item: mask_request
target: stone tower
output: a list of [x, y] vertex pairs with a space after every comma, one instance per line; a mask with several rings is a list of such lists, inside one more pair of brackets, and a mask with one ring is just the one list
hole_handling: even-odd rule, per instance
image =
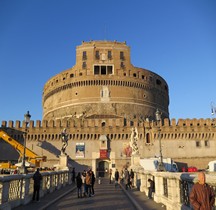
[[169, 101], [168, 85], [164, 79], [158, 75], [146, 69], [135, 67], [130, 63], [130, 49], [125, 42], [109, 41], [91, 41], [89, 42], [84, 42], [76, 48], [76, 63], [73, 67], [58, 74], [48, 80], [44, 87], [43, 96], [43, 120], [51, 120], [77, 118], [83, 117], [88, 118], [123, 118], [131, 120], [136, 119], [154, 119], [156, 108], [160, 109], [163, 113], [162, 118], [169, 118], [169, 113], [168, 109]]

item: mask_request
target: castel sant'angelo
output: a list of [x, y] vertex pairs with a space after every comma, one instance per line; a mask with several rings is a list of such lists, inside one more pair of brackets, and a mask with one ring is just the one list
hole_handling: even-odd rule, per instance
[[[130, 49], [125, 42], [109, 41], [90, 41], [81, 43], [76, 49], [76, 63], [73, 67], [63, 71], [49, 79], [44, 86], [42, 102], [43, 106], [43, 121], [30, 122], [28, 129], [26, 146], [37, 154], [47, 156], [47, 162], [42, 164], [50, 167], [58, 162], [62, 146], [61, 133], [64, 128], [68, 136], [68, 145], [66, 149], [70, 164], [75, 167], [89, 167], [95, 170], [122, 168], [130, 164], [131, 149], [130, 145], [131, 135], [136, 135], [140, 158], [159, 156], [160, 148], [159, 139], [160, 135], [163, 157], [170, 157], [179, 165], [184, 164], [204, 169], [209, 161], [216, 159], [216, 129], [212, 120], [208, 119], [169, 119], [169, 88], [165, 80], [159, 75], [149, 70], [131, 65], [130, 57]], [[17, 141], [22, 142], [23, 138], [22, 132], [25, 131], [25, 124], [18, 121], [2, 121], [1, 128]], [[0, 160], [14, 160], [18, 158], [18, 153], [7, 143], [0, 141]], [[156, 121], [155, 115], [157, 109], [161, 112], [161, 121]]]

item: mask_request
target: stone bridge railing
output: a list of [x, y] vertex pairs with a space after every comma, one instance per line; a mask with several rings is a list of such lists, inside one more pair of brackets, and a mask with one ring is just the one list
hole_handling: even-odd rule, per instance
[[[33, 174], [20, 175], [16, 174], [17, 175], [0, 176], [0, 210], [9, 210], [18, 206], [27, 204], [28, 203], [32, 200], [33, 190]], [[40, 197], [42, 197], [47, 194], [59, 189], [64, 186], [71, 184], [71, 175], [68, 170], [64, 170], [66, 171], [61, 171], [43, 172], [41, 173], [43, 177], [42, 182], [40, 193]]]
[[[151, 172], [145, 171], [140, 167], [133, 169], [135, 173], [134, 183], [138, 189], [148, 195], [148, 178], [153, 179], [155, 183], [155, 189], [154, 198], [153, 198], [155, 202], [164, 204], [166, 206], [166, 210], [191, 210], [192, 208], [190, 204], [189, 197], [190, 192], [194, 183], [197, 182], [197, 173], [184, 173], [162, 172]], [[206, 181], [209, 185], [213, 187], [216, 193], [216, 173], [210, 173], [206, 175]], [[216, 203], [214, 208], [216, 210]]]
[[[140, 167], [133, 168], [135, 173], [134, 184], [139, 190], [147, 195], [148, 191], [148, 178], [154, 179], [155, 184], [154, 202], [165, 204], [167, 210], [191, 210], [189, 199], [190, 192], [193, 185], [197, 180], [197, 173], [184, 173], [162, 172], [151, 172], [145, 171]], [[29, 174], [25, 175], [18, 175], [0, 176], [0, 210], [10, 210], [18, 206], [27, 204], [31, 201], [33, 192], [33, 174]], [[71, 173], [67, 170], [63, 171], [44, 172], [42, 173], [43, 179], [40, 193], [40, 197], [42, 197], [49, 193], [51, 193], [71, 183]], [[206, 175], [206, 182], [216, 190], [216, 173], [210, 173]]]

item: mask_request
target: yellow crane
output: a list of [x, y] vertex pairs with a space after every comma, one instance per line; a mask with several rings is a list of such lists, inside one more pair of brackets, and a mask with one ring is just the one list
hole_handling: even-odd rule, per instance
[[[0, 131], [0, 138], [7, 142], [8, 143], [13, 147], [14, 147], [19, 154], [20, 155], [19, 160], [21, 160], [23, 159], [24, 151], [24, 147], [25, 149], [25, 161], [26, 161], [32, 164], [36, 167], [40, 167], [41, 166], [41, 162], [45, 162], [46, 160], [46, 156], [39, 156], [34, 152], [26, 147], [26, 149], [24, 146], [8, 135], [5, 131], [1, 130]], [[7, 164], [9, 168], [11, 167], [10, 163], [0, 163], [0, 168], [4, 168]]]

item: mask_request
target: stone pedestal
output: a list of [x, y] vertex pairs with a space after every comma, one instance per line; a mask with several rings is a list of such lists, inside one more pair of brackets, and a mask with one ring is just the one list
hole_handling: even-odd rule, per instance
[[67, 155], [61, 154], [59, 157], [59, 164], [55, 165], [55, 167], [59, 170], [68, 170], [69, 169], [68, 166], [68, 159]]
[[130, 168], [134, 170], [138, 171], [142, 169], [143, 169], [141, 165], [140, 164], [140, 156], [138, 155], [132, 155], [131, 158], [131, 167]]
[[131, 158], [131, 166], [140, 166], [140, 156], [138, 155], [132, 155]]
[[60, 155], [60, 166], [62, 169], [66, 168], [64, 169], [68, 169], [68, 157], [65, 155]]

